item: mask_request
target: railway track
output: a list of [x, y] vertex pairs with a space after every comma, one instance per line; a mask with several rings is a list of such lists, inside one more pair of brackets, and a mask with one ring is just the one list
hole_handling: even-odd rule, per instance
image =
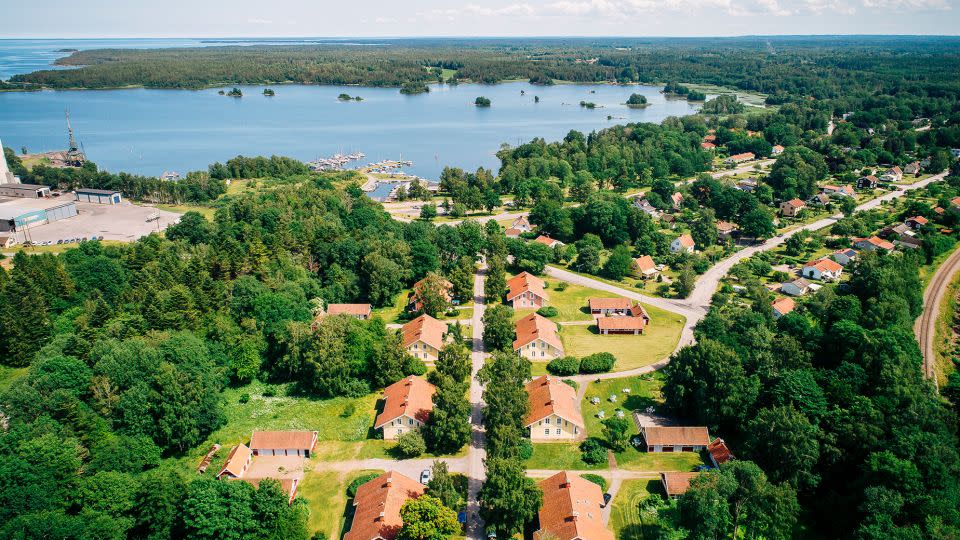
[[935, 349], [936, 327], [943, 299], [953, 278], [960, 269], [960, 250], [953, 253], [936, 271], [924, 293], [924, 309], [915, 326], [915, 332], [923, 357], [923, 373], [937, 385], [936, 372], [936, 353]]

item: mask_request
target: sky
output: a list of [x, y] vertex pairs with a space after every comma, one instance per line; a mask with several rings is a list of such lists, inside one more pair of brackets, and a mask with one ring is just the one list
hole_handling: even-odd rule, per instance
[[207, 37], [370, 37], [443, 36], [711, 36], [806, 34], [960, 34], [960, 0], [495, 0], [459, 2], [440, 0], [160, 0], [73, 0], [0, 0], [0, 38]]

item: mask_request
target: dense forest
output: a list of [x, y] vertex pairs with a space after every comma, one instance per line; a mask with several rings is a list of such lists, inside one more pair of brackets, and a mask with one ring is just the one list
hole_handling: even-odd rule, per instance
[[771, 102], [793, 101], [801, 97], [835, 98], [863, 91], [871, 93], [880, 85], [889, 95], [905, 91], [954, 100], [960, 92], [955, 75], [960, 69], [959, 42], [958, 38], [853, 36], [849, 37], [777, 37], [686, 39], [448, 39], [370, 40], [362, 46], [311, 45], [220, 47], [148, 50], [108, 49], [77, 52], [57, 62], [61, 65], [83, 67], [69, 70], [48, 70], [12, 77], [10, 82], [56, 88], [104, 88], [137, 85], [159, 88], [195, 88], [220, 85], [281, 83], [346, 84], [399, 87], [406, 83], [434, 82], [443, 79], [442, 69], [455, 70], [454, 80], [487, 83], [523, 78], [542, 85], [558, 80], [586, 83], [611, 82], [663, 83], [669, 81], [712, 84], [771, 94]]

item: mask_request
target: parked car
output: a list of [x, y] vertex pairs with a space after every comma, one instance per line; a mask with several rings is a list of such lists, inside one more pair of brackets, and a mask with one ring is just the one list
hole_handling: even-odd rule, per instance
[[420, 483], [425, 485], [428, 484], [432, 477], [432, 472], [430, 469], [426, 469], [421, 472], [420, 477]]
[[601, 507], [605, 508], [609, 503], [613, 496], [609, 493], [604, 493], [603, 496], [603, 502], [601, 506]]
[[63, 243], [63, 239], [58, 239], [56, 243], [57, 244], [59, 245]]

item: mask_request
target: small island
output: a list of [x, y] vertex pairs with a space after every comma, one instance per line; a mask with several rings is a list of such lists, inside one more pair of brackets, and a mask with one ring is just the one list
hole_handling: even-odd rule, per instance
[[242, 97], [242, 92], [239, 88], [235, 87], [225, 94], [228, 95], [226, 96], [238, 98]]
[[633, 108], [641, 108], [645, 107], [649, 105], [646, 96], [641, 94], [633, 93], [626, 102], [626, 106]]
[[400, 89], [400, 93], [409, 95], [425, 93], [429, 93], [429, 87], [421, 82], [407, 82], [402, 85]]
[[662, 92], [667, 95], [682, 97], [685, 97], [687, 101], [705, 101], [707, 96], [703, 92], [691, 89], [686, 86], [675, 83], [667, 83]]
[[478, 107], [490, 107], [491, 105], [491, 100], [488, 98], [481, 96], [476, 98], [474, 104]]
[[276, 95], [274, 90], [270, 88], [267, 88], [263, 90], [263, 95], [268, 97], [272, 97]]
[[359, 96], [349, 96], [351, 95], [345, 93], [341, 93], [338, 97], [338, 100], [343, 101], [362, 101], [363, 98]]
[[592, 102], [581, 101], [579, 105], [583, 108], [590, 109], [594, 109], [596, 108], [596, 104]]

